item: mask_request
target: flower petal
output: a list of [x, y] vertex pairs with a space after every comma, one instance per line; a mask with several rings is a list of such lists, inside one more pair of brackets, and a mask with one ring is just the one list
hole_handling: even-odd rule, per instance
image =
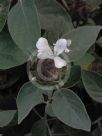
[[72, 41], [70, 40], [71, 39], [67, 40], [67, 46], [69, 47], [71, 45]]
[[42, 38], [39, 38], [36, 44], [36, 46], [38, 50], [38, 51], [37, 57], [40, 59], [47, 59], [48, 58], [53, 59], [53, 55], [54, 56], [52, 51], [50, 47], [46, 38], [40, 37]]
[[53, 59], [54, 57], [53, 52], [51, 55], [51, 52], [45, 51], [41, 51], [43, 52], [38, 52], [37, 57], [37, 58], [42, 59]]
[[37, 49], [42, 50], [48, 48], [49, 48], [49, 46], [48, 42], [46, 38], [40, 37], [42, 38], [39, 38], [36, 44]]
[[65, 50], [66, 53], [70, 52], [70, 51], [67, 47]]
[[65, 39], [61, 39], [57, 40], [57, 42], [53, 45], [55, 45], [54, 48], [54, 55], [58, 56], [60, 54], [64, 52], [67, 47], [67, 40]]
[[57, 68], [61, 68], [67, 65], [67, 62], [63, 59], [60, 57], [54, 57], [55, 67]]

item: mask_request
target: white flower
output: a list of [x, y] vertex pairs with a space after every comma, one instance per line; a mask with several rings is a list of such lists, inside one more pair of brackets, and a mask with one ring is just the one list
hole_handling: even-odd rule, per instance
[[47, 39], [46, 39], [42, 37], [40, 38], [39, 38], [36, 44], [36, 46], [38, 50], [37, 58], [38, 57], [40, 59], [53, 59], [55, 64], [56, 69], [57, 68], [61, 68], [67, 65], [67, 62], [63, 59], [60, 57], [58, 56], [64, 52], [68, 52], [71, 51], [67, 48], [71, 45], [71, 40], [61, 39], [57, 40], [57, 41], [54, 45], [53, 43], [54, 47], [54, 51], [52, 51], [48, 43]]

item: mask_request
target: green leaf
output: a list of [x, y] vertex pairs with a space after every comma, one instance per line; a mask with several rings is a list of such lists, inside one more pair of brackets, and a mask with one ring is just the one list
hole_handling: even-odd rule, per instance
[[16, 112], [16, 110], [9, 110], [5, 111], [0, 111], [0, 127], [4, 127], [8, 125], [13, 119]]
[[27, 57], [17, 46], [13, 41], [10, 36], [9, 34], [2, 32], [0, 35], [0, 69], [9, 69], [9, 68], [17, 66], [23, 64], [27, 61]]
[[87, 132], [82, 130], [74, 129], [68, 126], [64, 125], [63, 126], [63, 127], [68, 136], [92, 136], [90, 132]]
[[8, 18], [8, 23], [9, 31], [12, 37], [15, 42], [24, 52], [29, 53], [29, 54], [33, 52], [36, 47], [36, 42], [40, 36], [40, 31], [41, 31], [39, 22], [37, 14], [36, 6], [35, 5], [34, 0], [19, 0], [17, 4], [13, 7], [9, 13]]
[[52, 106], [49, 102], [46, 107], [45, 111], [49, 116], [54, 117], [55, 117], [55, 116], [52, 109]]
[[93, 132], [93, 134], [92, 132], [93, 136], [101, 136], [101, 132], [98, 126]]
[[58, 17], [53, 20], [53, 24], [55, 24], [53, 26], [49, 26], [49, 28], [47, 28], [46, 32], [45, 30], [45, 35], [44, 35], [48, 40], [51, 45], [64, 35], [66, 32], [71, 31], [72, 28], [71, 27], [69, 28], [70, 25], [69, 24], [66, 20], [62, 19], [64, 18], [60, 16]]
[[21, 88], [19, 93], [17, 97], [17, 101], [18, 115], [18, 123], [20, 124], [30, 112], [35, 106], [43, 102], [42, 94], [41, 93], [31, 82], [28, 82], [24, 84]]
[[85, 25], [90, 26], [95, 26], [96, 25], [94, 20], [90, 18], [87, 19], [87, 24]]
[[87, 51], [95, 42], [98, 35], [102, 27], [100, 26], [83, 26], [85, 27], [81, 27], [74, 30], [64, 35], [63, 37], [67, 39], [71, 39], [72, 43], [70, 47], [68, 48], [71, 50], [68, 54], [70, 61], [75, 61], [82, 57]]
[[84, 105], [80, 99], [75, 93], [68, 89], [61, 89], [60, 92], [55, 92], [54, 97], [53, 95], [52, 108], [54, 113], [58, 119], [67, 125], [73, 128], [80, 129], [88, 131], [90, 131], [91, 123], [89, 117], [87, 113]]
[[[53, 26], [55, 29], [54, 24], [55, 26], [55, 20], [57, 21], [58, 18], [58, 23], [59, 21], [58, 17], [59, 18], [62, 20], [66, 21], [67, 24], [68, 22], [69, 27], [68, 27], [69, 29], [73, 28], [72, 21], [71, 23], [71, 18], [67, 13], [63, 7], [57, 2], [54, 0], [41, 0], [43, 1], [39, 0], [35, 0], [35, 3], [37, 7], [39, 15], [42, 28], [46, 30], [47, 28], [48, 30], [48, 28]], [[56, 18], [57, 16], [57, 19]]]
[[22, 75], [23, 73], [24, 75], [24, 68], [21, 64], [21, 66], [12, 68], [13, 69], [1, 70], [0, 71], [0, 89], [2, 90], [12, 87], [13, 83], [14, 85]]
[[102, 103], [102, 76], [97, 74], [98, 73], [95, 73], [87, 71], [82, 71], [82, 77], [83, 83], [87, 92], [90, 96], [91, 97], [93, 97], [91, 98], [98, 102]]
[[7, 16], [7, 15], [9, 11], [11, 0], [0, 0], [0, 32], [1, 32], [6, 22]]
[[102, 120], [98, 120], [97, 124], [98, 123], [97, 129], [96, 127], [95, 130], [92, 132], [93, 136], [102, 136]]
[[86, 0], [86, 1], [89, 5], [90, 6], [94, 9], [93, 10], [97, 8], [101, 3], [102, 5], [102, 0]]
[[44, 119], [42, 119], [34, 123], [33, 127], [32, 128], [32, 136], [49, 136], [48, 133], [48, 131], [46, 123]]
[[66, 84], [67, 89], [68, 88], [72, 87], [78, 83], [81, 77], [81, 70], [80, 66], [79, 66], [75, 65], [77, 66], [72, 66], [69, 78]]
[[40, 21], [42, 27], [45, 31], [45, 35], [44, 35], [48, 40], [50, 44], [54, 43], [58, 39], [67, 32], [72, 30], [70, 29], [74, 28], [73, 27], [72, 23], [71, 18], [69, 15], [59, 3], [54, 0], [42, 0], [44, 1], [39, 0], [35, 0], [36, 5], [38, 10]]
[[81, 66], [82, 69], [87, 69], [90, 64], [92, 64], [92, 63], [95, 59], [95, 57], [88, 53], [87, 52], [84, 56], [74, 63], [77, 65]]

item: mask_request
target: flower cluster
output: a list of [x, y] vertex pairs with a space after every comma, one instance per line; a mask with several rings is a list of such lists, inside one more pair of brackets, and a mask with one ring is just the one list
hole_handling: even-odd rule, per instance
[[36, 46], [38, 50], [37, 58], [42, 59], [53, 59], [54, 61], [55, 67], [57, 68], [61, 68], [67, 65], [67, 64], [66, 60], [62, 59], [59, 55], [60, 55], [64, 52], [68, 53], [70, 50], [68, 48], [71, 44], [71, 40], [61, 39], [57, 40], [57, 42], [53, 44], [54, 46], [54, 50], [51, 49], [48, 43], [47, 39], [46, 39], [42, 37], [40, 38], [39, 38], [36, 44]]

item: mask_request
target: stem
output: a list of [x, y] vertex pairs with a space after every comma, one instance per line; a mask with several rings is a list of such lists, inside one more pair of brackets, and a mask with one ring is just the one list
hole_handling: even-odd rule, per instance
[[55, 118], [51, 118], [53, 119], [48, 119], [48, 121], [53, 121], [57, 119]]
[[102, 122], [98, 121], [98, 125], [101, 133], [102, 133], [102, 130], [101, 123]]
[[56, 89], [59, 93], [60, 91], [60, 89], [58, 85], [56, 85]]
[[48, 123], [47, 124], [48, 131], [50, 136], [52, 136], [51, 130], [50, 129]]
[[91, 124], [93, 125], [98, 124], [98, 122], [102, 120], [102, 117], [99, 118], [95, 121]]
[[45, 116], [44, 116], [47, 128], [48, 128], [49, 136], [52, 136], [52, 133], [48, 124], [47, 119], [47, 114], [45, 112]]
[[33, 110], [36, 114], [37, 116], [38, 114], [39, 118], [43, 119], [43, 118], [37, 111], [36, 109], [35, 111], [35, 107]]
[[68, 12], [69, 10], [70, 12], [70, 9], [65, 0], [62, 0], [63, 5], [64, 5]]

